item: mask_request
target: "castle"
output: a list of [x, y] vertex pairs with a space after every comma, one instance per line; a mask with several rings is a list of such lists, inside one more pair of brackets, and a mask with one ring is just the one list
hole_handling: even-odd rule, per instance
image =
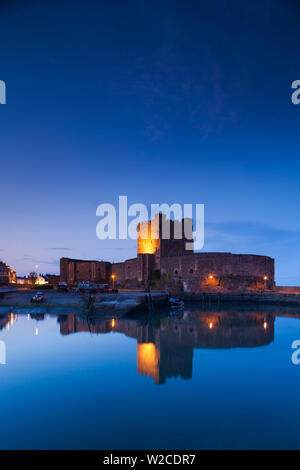
[[[174, 286], [180, 287], [187, 292], [235, 291], [248, 290], [263, 290], [275, 288], [274, 273], [274, 259], [267, 256], [225, 253], [220, 252], [196, 253], [192, 250], [187, 248], [187, 241], [191, 239], [192, 225], [191, 219], [184, 219], [180, 222], [167, 220], [165, 214], [157, 214], [154, 220], [140, 224], [138, 228], [137, 251], [137, 257], [118, 263], [111, 263], [103, 261], [89, 261], [66, 258], [60, 258], [60, 280], [70, 285], [75, 285], [79, 282], [88, 280], [99, 283], [109, 281], [113, 275], [117, 286], [133, 288], [139, 286], [146, 286], [155, 281], [167, 280]], [[163, 228], [169, 225], [169, 232], [166, 236]]]

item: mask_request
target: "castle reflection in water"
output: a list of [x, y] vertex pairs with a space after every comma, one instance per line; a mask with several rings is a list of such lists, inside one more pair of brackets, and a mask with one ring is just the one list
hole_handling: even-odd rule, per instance
[[268, 344], [274, 340], [274, 329], [275, 315], [271, 313], [203, 312], [188, 310], [176, 316], [169, 316], [161, 318], [155, 317], [151, 319], [139, 320], [110, 319], [102, 321], [95, 318], [82, 318], [75, 315], [59, 316], [60, 334], [67, 335], [80, 332], [89, 332], [93, 334], [103, 334], [115, 332], [137, 339], [137, 373], [154, 378], [155, 384], [164, 384], [168, 378], [174, 377], [192, 378], [193, 358], [194, 348], [218, 349], [260, 347]]
[[[155, 384], [164, 384], [168, 378], [175, 377], [192, 378], [193, 358], [194, 348], [213, 349], [244, 348], [253, 348], [267, 345], [274, 340], [274, 326], [276, 315], [268, 312], [208, 312], [196, 310], [187, 310], [175, 316], [171, 316], [131, 319], [102, 319], [94, 317], [81, 317], [73, 314], [57, 316], [61, 334], [66, 335], [83, 332], [88, 332], [92, 334], [120, 333], [137, 340], [137, 373], [154, 378]], [[11, 314], [0, 317], [0, 330], [6, 327], [8, 329], [12, 326], [18, 315]], [[36, 321], [43, 321], [47, 316], [43, 314], [31, 314], [27, 316]]]

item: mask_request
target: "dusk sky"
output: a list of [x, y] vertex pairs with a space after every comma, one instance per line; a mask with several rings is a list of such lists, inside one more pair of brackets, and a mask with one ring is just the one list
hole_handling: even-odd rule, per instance
[[96, 236], [96, 207], [102, 203], [117, 204], [119, 195], [128, 195], [128, 203], [205, 203], [205, 251], [225, 251], [269, 255], [276, 259], [276, 283], [284, 285], [300, 285], [300, 217], [300, 105], [292, 105], [292, 81], [300, 79], [300, 3], [295, 0], [262, 0], [243, 2], [239, 0], [185, 1], [166, 0], [132, 1], [53, 0], [33, 1], [9, 0], [0, 3], [0, 80], [6, 81], [7, 105], [0, 105], [1, 230], [0, 235], [0, 259], [13, 267], [19, 275], [27, 274], [38, 263], [40, 273], [58, 273], [60, 256], [79, 258], [119, 261], [136, 256], [135, 241], [100, 241]]

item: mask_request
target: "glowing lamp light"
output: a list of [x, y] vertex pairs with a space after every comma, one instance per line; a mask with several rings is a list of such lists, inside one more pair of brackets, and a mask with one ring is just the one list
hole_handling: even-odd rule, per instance
[[264, 276], [263, 280], [264, 279], [266, 282], [268, 280], [268, 276]]
[[112, 273], [111, 277], [113, 281], [113, 290], [115, 285], [115, 280], [116, 276], [113, 274]]
[[115, 328], [116, 323], [115, 319], [112, 319], [111, 324], [112, 328]]
[[212, 329], [213, 327], [213, 323], [211, 321], [209, 324], [209, 328]]
[[213, 275], [209, 275], [208, 278], [209, 280], [213, 280], [214, 278], [214, 276]]
[[264, 329], [267, 329], [267, 322], [265, 321], [263, 325]]

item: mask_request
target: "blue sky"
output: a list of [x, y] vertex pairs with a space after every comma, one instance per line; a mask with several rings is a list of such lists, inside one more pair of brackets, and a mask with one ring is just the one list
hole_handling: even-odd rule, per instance
[[205, 250], [265, 254], [276, 258], [276, 277], [278, 284], [300, 284], [299, 232], [300, 176], [299, 143], [300, 107], [291, 103], [291, 82], [300, 78], [299, 19], [300, 7], [297, 1], [267, 0], [247, 2], [235, 1], [110, 1], [19, 1], [1, 2], [0, 59], [0, 77], [7, 85], [7, 104], [0, 106], [1, 215], [0, 258], [15, 267], [20, 274], [25, 274], [38, 264], [41, 272], [58, 272], [60, 256], [80, 257], [116, 261], [135, 256], [135, 241], [101, 241], [96, 238], [96, 208], [102, 202], [117, 203], [119, 195], [128, 195], [128, 203], [205, 203]]

